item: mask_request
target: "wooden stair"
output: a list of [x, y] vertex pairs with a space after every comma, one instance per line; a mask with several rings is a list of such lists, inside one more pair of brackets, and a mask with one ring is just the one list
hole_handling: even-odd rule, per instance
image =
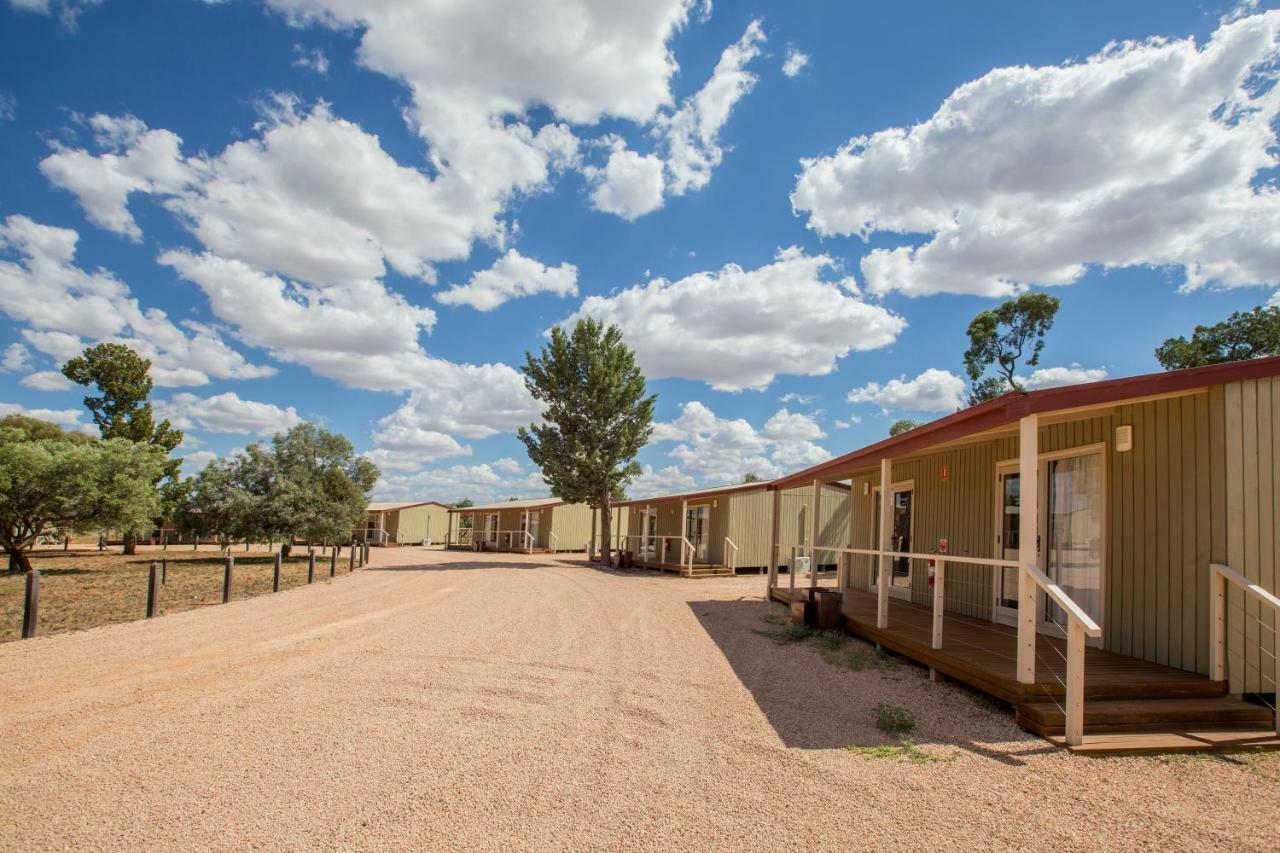
[[[1091, 755], [1104, 755], [1259, 749], [1280, 749], [1271, 709], [1227, 695], [1227, 684], [1203, 678], [1159, 684], [1108, 685], [1085, 699], [1084, 712], [1085, 738], [1083, 744], [1067, 747], [1074, 752]], [[1061, 697], [1039, 698], [1029, 696], [1015, 707], [1017, 725], [1064, 747], [1065, 716]]]
[[[1223, 695], [1215, 697], [1086, 700], [1084, 704], [1085, 729], [1086, 733], [1166, 732], [1190, 729], [1231, 729], [1266, 730], [1272, 723], [1272, 714], [1268, 708]], [[1029, 731], [1043, 736], [1063, 734], [1065, 726], [1063, 709], [1054, 701], [1021, 704], [1017, 710], [1017, 723]]]
[[690, 577], [697, 578], [724, 576], [729, 576], [734, 573], [730, 567], [721, 565], [694, 564], [691, 569]]

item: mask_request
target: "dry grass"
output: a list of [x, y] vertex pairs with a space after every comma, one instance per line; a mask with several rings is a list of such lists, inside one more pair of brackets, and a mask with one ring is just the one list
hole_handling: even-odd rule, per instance
[[[160, 614], [169, 614], [222, 602], [224, 553], [205, 547], [196, 552], [187, 548], [162, 549], [143, 547], [136, 556], [123, 556], [117, 547], [102, 553], [94, 549], [76, 551], [44, 550], [33, 553], [32, 565], [41, 572], [38, 634], [43, 636], [145, 618], [149, 564], [164, 558], [167, 562], [166, 582], [160, 593]], [[236, 558], [233, 574], [233, 600], [272, 592], [273, 553], [233, 547], [230, 553]], [[23, 574], [0, 574], [0, 642], [20, 639], [25, 579]], [[305, 549], [295, 549], [294, 556], [282, 562], [281, 591], [306, 584], [307, 564]], [[329, 580], [329, 558], [317, 552], [315, 582]], [[339, 575], [347, 571], [347, 552], [343, 553], [337, 568]]]

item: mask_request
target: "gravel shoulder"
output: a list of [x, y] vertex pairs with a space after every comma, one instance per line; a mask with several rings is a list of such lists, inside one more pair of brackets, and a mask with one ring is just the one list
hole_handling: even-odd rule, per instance
[[[663, 848], [804, 849], [984, 847], [1035, 849], [1274, 849], [1280, 801], [1280, 755], [1087, 759], [1065, 754], [1015, 728], [1009, 711], [960, 686], [930, 683], [919, 668], [905, 664], [854, 669], [830, 662], [813, 644], [777, 645], [762, 633], [779, 607], [762, 602], [762, 577], [695, 580], [596, 570], [578, 560], [405, 549], [374, 549], [371, 567], [336, 581], [169, 616], [0, 646], [0, 715], [7, 735], [0, 747], [0, 847], [283, 849]], [[919, 722], [911, 740], [935, 761], [858, 754], [845, 748], [893, 743], [873, 727], [872, 708], [881, 701], [906, 705]]]

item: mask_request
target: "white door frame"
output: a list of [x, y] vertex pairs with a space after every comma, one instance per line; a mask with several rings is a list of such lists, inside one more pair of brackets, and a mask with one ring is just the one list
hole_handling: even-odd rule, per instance
[[[904, 492], [912, 492], [909, 535], [914, 549], [915, 535], [916, 505], [914, 495], [914, 479], [891, 482], [892, 495]], [[906, 588], [895, 587], [891, 582], [888, 591], [890, 596], [911, 600], [914, 577], [915, 560], [908, 560], [908, 584]], [[880, 504], [879, 498], [880, 486], [877, 484], [872, 486], [873, 508], [871, 514], [871, 536], [869, 540], [875, 545], [879, 533], [876, 517]], [[874, 560], [868, 590], [874, 592], [877, 588], [878, 561]]]
[[[698, 510], [706, 509], [706, 522], [703, 529], [701, 545], [706, 555], [701, 558], [701, 562], [710, 562], [710, 533], [712, 504], [709, 502], [689, 503], [685, 512], [696, 514]], [[699, 562], [698, 548], [700, 543], [692, 538], [693, 530], [686, 524], [686, 532], [689, 536], [693, 549], [693, 562]]]
[[[1041, 544], [1048, 528], [1048, 462], [1079, 456], [1097, 454], [1099, 458], [1101, 517], [1099, 567], [1099, 610], [1096, 621], [1101, 625], [1106, 614], [1110, 520], [1109, 491], [1110, 487], [1108, 457], [1109, 444], [1105, 441], [1038, 454], [1039, 517], [1037, 521], [1036, 564], [1049, 575], [1048, 567], [1041, 563]], [[996, 527], [994, 533], [995, 553], [1000, 554], [1000, 518], [1002, 491], [999, 487], [1001, 474], [1018, 468], [1018, 459], [997, 461]], [[991, 593], [992, 621], [1004, 624], [1015, 624], [1008, 619], [1010, 613], [1016, 621], [1016, 612], [997, 607], [997, 586], [993, 581]], [[1047, 632], [1057, 636], [1062, 632], [1055, 627], [1049, 631], [1049, 624], [1044, 619], [1046, 604], [1044, 594], [1040, 591], [1037, 597], [1037, 628], [1043, 633]], [[1089, 644], [1099, 646], [1102, 641], [1098, 639], [1088, 639]]]
[[496, 545], [498, 540], [499, 513], [489, 513], [485, 515], [485, 542]]

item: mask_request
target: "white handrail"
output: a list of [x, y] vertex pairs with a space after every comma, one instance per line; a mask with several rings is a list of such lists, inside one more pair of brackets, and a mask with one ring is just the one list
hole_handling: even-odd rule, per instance
[[1032, 578], [1043, 591], [1062, 609], [1073, 619], [1080, 623], [1086, 635], [1092, 638], [1099, 638], [1102, 634], [1102, 628], [1061, 589], [1059, 585], [1051, 580], [1043, 571], [1034, 565], [1029, 567]]
[[727, 536], [723, 538], [726, 545], [725, 553], [727, 557], [729, 553], [729, 549], [731, 548], [733, 557], [729, 567], [734, 574], [736, 574], [738, 551], [738, 547], [730, 537]]
[[558, 551], [558, 535], [554, 532], [548, 532], [548, 538], [550, 549], [553, 553]]
[[[1280, 684], [1280, 598], [1225, 564], [1210, 563], [1210, 627], [1211, 677], [1217, 681], [1225, 681], [1227, 677], [1227, 651], [1226, 647], [1227, 583], [1229, 581], [1261, 604], [1272, 609], [1275, 618], [1274, 643], [1274, 678], [1276, 685]], [[1276, 734], [1280, 737], [1280, 714], [1276, 714]], [[1277, 696], [1280, 696], [1280, 686], [1277, 686]]]
[[[694, 553], [694, 545], [683, 535], [678, 537], [681, 542], [681, 563], [685, 565], [687, 576], [692, 577], [692, 572]], [[687, 563], [685, 559], [686, 547], [687, 549]]]

